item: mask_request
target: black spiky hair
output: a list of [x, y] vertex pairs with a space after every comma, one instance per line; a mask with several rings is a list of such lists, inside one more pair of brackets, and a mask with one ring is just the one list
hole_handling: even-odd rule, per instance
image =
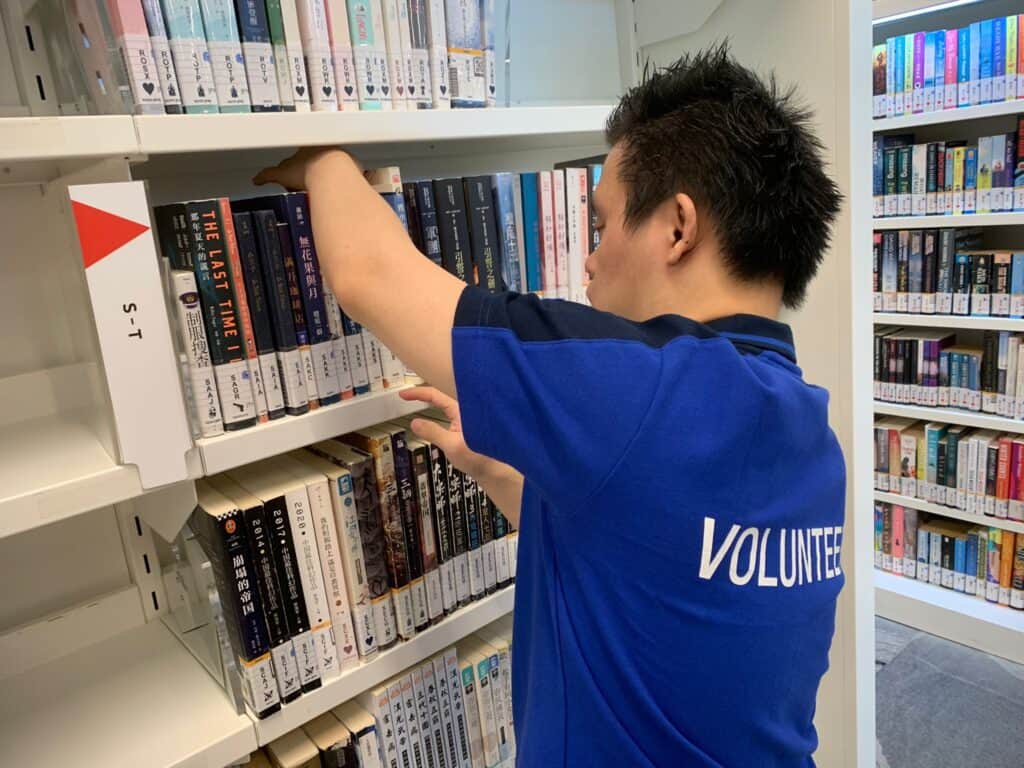
[[713, 221], [729, 269], [738, 279], [750, 281], [776, 280], [783, 286], [783, 303], [790, 308], [800, 305], [823, 257], [843, 197], [824, 169], [823, 147], [811, 129], [811, 113], [797, 102], [793, 89], [780, 92], [773, 74], [765, 80], [733, 59], [727, 42], [683, 57], [656, 72], [646, 67], [641, 82], [626, 93], [607, 120], [606, 137], [610, 145], [621, 145], [622, 159], [619, 175], [627, 190], [625, 222], [630, 228], [642, 223], [662, 202], [682, 191]]

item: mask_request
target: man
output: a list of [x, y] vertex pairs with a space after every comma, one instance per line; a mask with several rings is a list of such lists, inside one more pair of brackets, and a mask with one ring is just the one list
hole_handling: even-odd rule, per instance
[[343, 307], [435, 386], [409, 396], [439, 404], [453, 419], [451, 432], [417, 421], [416, 433], [436, 442], [477, 479], [520, 531], [515, 618], [514, 714], [520, 766], [810, 766], [817, 739], [812, 722], [818, 683], [826, 668], [839, 588], [845, 477], [842, 455], [827, 422], [827, 392], [803, 383], [789, 328], [775, 320], [782, 306], [798, 306], [822, 258], [841, 197], [822, 169], [822, 152], [803, 111], [729, 57], [725, 46], [681, 59], [628, 92], [607, 122], [609, 154], [593, 200], [602, 244], [587, 260], [591, 307], [467, 287], [417, 252], [389, 207], [364, 183], [356, 163], [341, 151], [304, 152], [256, 178], [309, 189], [315, 236], [324, 270]]

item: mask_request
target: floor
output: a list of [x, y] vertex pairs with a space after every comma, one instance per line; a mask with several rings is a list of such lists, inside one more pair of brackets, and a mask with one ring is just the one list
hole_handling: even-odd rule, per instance
[[881, 618], [876, 618], [876, 656], [877, 768], [1024, 768], [1024, 667]]

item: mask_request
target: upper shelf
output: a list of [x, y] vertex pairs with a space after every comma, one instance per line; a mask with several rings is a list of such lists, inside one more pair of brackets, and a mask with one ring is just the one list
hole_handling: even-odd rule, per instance
[[953, 109], [927, 112], [872, 120], [872, 130], [876, 132], [885, 132], [933, 125], [957, 123], [981, 119], [1024, 113], [1024, 100], [1013, 100]]
[[0, 162], [28, 161], [76, 157], [151, 156], [200, 152], [215, 152], [335, 144], [356, 146], [432, 142], [505, 140], [503, 151], [558, 145], [600, 134], [611, 109], [609, 105], [555, 107], [524, 107], [442, 111], [236, 114], [137, 116], [128, 115], [0, 118]]
[[959, 228], [991, 226], [1015, 226], [1024, 224], [1024, 213], [1018, 212], [1002, 212], [998, 213], [956, 215], [899, 216], [876, 218], [872, 218], [872, 226], [874, 230], [918, 229], [954, 227]]

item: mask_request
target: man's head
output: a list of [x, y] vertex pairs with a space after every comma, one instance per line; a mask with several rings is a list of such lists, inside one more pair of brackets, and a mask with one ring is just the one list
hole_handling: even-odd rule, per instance
[[606, 137], [611, 148], [593, 202], [601, 235], [601, 246], [586, 260], [591, 279], [588, 295], [594, 306], [640, 321], [669, 311], [706, 321], [721, 313], [775, 314], [781, 304], [798, 307], [821, 261], [842, 196], [824, 171], [821, 145], [809, 129], [809, 114], [794, 103], [792, 92], [778, 93], [773, 77], [766, 82], [734, 61], [724, 45], [682, 58], [669, 67], [648, 75], [624, 96], [607, 121]]

